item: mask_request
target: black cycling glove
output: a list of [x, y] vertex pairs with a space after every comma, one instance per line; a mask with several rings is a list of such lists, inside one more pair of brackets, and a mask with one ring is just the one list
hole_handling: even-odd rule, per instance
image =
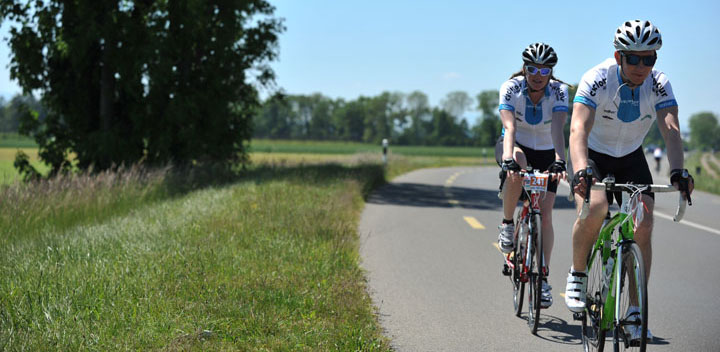
[[549, 166], [548, 171], [549, 173], [558, 174], [562, 174], [560, 173], [566, 172], [566, 162], [563, 160], [556, 160]]
[[[571, 183], [571, 189], [572, 189], [581, 182], [581, 179], [586, 178], [586, 180], [588, 176], [586, 172], [587, 168], [582, 168], [584, 169], [581, 169], [576, 172], [575, 173]], [[591, 168], [592, 173], [594, 176], [594, 169], [593, 171], [591, 167], [588, 168]], [[587, 182], [591, 182], [588, 179]]]
[[502, 161], [501, 166], [502, 170], [505, 171], [520, 171], [520, 165], [516, 163], [514, 159], [506, 159]]
[[671, 171], [670, 180], [671, 184], [677, 183], [678, 187], [681, 192], [685, 192], [689, 205], [693, 205], [690, 197], [689, 186], [689, 182], [694, 182], [694, 178], [690, 175], [687, 169], [674, 169]]

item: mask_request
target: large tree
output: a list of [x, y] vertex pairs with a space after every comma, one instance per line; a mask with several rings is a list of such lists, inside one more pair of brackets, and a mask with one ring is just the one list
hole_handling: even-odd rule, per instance
[[441, 100], [440, 104], [443, 110], [452, 116], [458, 119], [458, 120], [462, 119], [463, 115], [473, 104], [473, 100], [466, 92], [462, 91], [454, 91], [447, 94], [445, 98]]
[[42, 121], [32, 114], [22, 122], [21, 131], [34, 137], [39, 144], [41, 158], [51, 166], [53, 173], [68, 168], [71, 152], [78, 167], [104, 169], [123, 163], [145, 162], [182, 164], [199, 161], [243, 161], [246, 142], [250, 137], [250, 120], [259, 104], [256, 85], [272, 82], [273, 72], [266, 64], [277, 55], [277, 35], [284, 29], [281, 20], [272, 17], [274, 7], [264, 0], [116, 0], [38, 1], [6, 0], [0, 6], [3, 18], [10, 19], [11, 75], [27, 93], [39, 93], [48, 115]]
[[690, 142], [692, 147], [704, 150], [705, 149], [720, 149], [720, 128], [717, 117], [712, 112], [702, 112], [692, 115], [689, 120], [690, 136]]

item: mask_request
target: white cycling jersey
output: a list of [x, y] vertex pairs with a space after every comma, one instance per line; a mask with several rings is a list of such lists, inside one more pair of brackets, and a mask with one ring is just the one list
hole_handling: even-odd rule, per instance
[[[533, 104], [529, 97], [528, 89], [524, 76], [518, 76], [510, 79], [501, 85], [499, 100], [499, 110], [508, 110], [513, 112], [516, 124], [515, 141], [524, 146], [536, 150], [548, 150], [554, 148], [551, 133], [552, 113], [559, 111], [568, 112], [568, 86], [552, 79], [545, 88], [545, 94], [537, 104]], [[503, 127], [503, 137], [505, 132]]]
[[621, 157], [631, 153], [640, 147], [656, 116], [657, 110], [678, 105], [673, 94], [670, 83], [663, 72], [653, 69], [644, 82], [632, 91], [626, 84], [621, 84], [620, 68], [614, 58], [609, 58], [584, 74], [578, 87], [574, 100], [595, 109], [594, 123], [588, 138], [588, 148], [600, 153], [616, 157]]

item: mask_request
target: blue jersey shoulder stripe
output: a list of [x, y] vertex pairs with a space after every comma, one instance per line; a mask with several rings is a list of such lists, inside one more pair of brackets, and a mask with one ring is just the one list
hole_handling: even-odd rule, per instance
[[675, 99], [671, 99], [671, 100], [664, 101], [657, 104], [656, 103], [655, 109], [658, 110], [674, 106], [678, 106], [678, 104]]
[[514, 106], [506, 104], [500, 104], [499, 106], [499, 110], [504, 110], [515, 111], [515, 110]]
[[552, 112], [563, 111], [568, 112], [569, 110], [567, 106], [555, 106], [554, 108], [553, 106]]
[[583, 96], [575, 96], [574, 101], [572, 102], [581, 103], [595, 109], [597, 108], [597, 104], [590, 99]]

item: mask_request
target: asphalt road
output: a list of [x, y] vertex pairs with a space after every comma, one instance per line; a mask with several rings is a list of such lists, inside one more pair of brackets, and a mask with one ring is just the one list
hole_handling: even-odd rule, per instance
[[[497, 197], [497, 167], [420, 169], [402, 176], [375, 192], [368, 200], [360, 225], [362, 266], [366, 271], [370, 293], [378, 310], [381, 323], [394, 348], [399, 351], [513, 351], [530, 348], [534, 351], [581, 351], [580, 328], [564, 304], [563, 293], [571, 256], [570, 230], [575, 217], [574, 204], [567, 201], [568, 187], [560, 185], [554, 212], [555, 241], [549, 281], [553, 288], [554, 306], [543, 311], [537, 336], [531, 334], [526, 322], [526, 311], [520, 319], [513, 314], [512, 291], [509, 279], [501, 275], [502, 257], [495, 245], [502, 202]], [[654, 235], [654, 263], [649, 287], [650, 327], [656, 337], [649, 351], [720, 351], [720, 213], [720, 197], [700, 192], [694, 192], [694, 206], [688, 208], [684, 223], [675, 223], [669, 219], [678, 203], [675, 193], [658, 194]], [[668, 182], [666, 176], [656, 175], [656, 183]]]

